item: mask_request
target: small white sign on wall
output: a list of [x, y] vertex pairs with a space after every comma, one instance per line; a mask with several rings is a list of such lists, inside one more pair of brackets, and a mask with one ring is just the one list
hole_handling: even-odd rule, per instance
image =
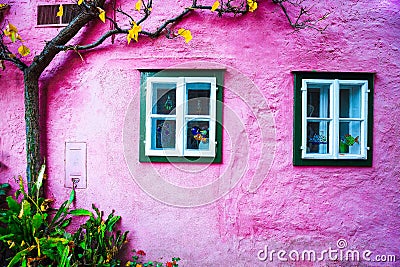
[[72, 188], [75, 183], [75, 188], [87, 188], [87, 167], [86, 169], [87, 163], [87, 144], [84, 142], [66, 142], [65, 145], [65, 187]]

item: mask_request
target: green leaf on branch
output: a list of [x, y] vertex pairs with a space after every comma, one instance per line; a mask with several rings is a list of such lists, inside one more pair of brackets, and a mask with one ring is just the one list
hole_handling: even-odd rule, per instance
[[91, 216], [93, 215], [92, 212], [89, 211], [85, 209], [74, 209], [76, 210], [72, 210], [68, 213], [75, 216]]
[[32, 225], [35, 231], [37, 231], [39, 229], [43, 222], [43, 218], [41, 214], [37, 213], [33, 216], [32, 221]]
[[8, 203], [8, 208], [13, 212], [16, 214], [18, 214], [21, 209], [21, 205], [15, 200], [10, 196], [9, 195], [6, 199], [7, 205]]

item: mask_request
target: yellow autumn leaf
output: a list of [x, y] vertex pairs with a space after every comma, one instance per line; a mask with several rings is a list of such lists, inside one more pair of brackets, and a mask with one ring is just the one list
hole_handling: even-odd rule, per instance
[[3, 10], [8, 8], [10, 6], [7, 4], [2, 3], [1, 5], [0, 3], [0, 10]]
[[12, 59], [16, 58], [16, 55], [12, 53], [13, 54], [8, 54], [8, 57]]
[[142, 7], [143, 2], [141, 1], [143, 0], [137, 0], [136, 4], [135, 5], [135, 9], [138, 11], [140, 11]]
[[78, 0], [78, 5], [81, 5], [83, 2], [83, 0]]
[[18, 31], [17, 27], [10, 23], [8, 23], [7, 27], [6, 25], [6, 30], [7, 30], [11, 32], [18, 32]]
[[3, 30], [3, 31], [5, 35], [6, 36], [10, 37], [11, 36], [11, 32], [6, 29]]
[[63, 5], [61, 4], [60, 3], [59, 10], [57, 13], [57, 17], [62, 17], [63, 15]]
[[219, 1], [215, 1], [213, 5], [212, 6], [211, 11], [215, 11], [220, 5], [220, 2]]
[[258, 5], [256, 1], [252, 0], [247, 0], [247, 3], [249, 7], [249, 11], [252, 12], [253, 12], [257, 9]]
[[184, 37], [186, 43], [188, 43], [192, 40], [192, 36], [190, 30], [184, 29], [185, 28], [180, 28], [178, 31], [178, 35], [182, 36], [183, 37]]
[[104, 10], [99, 7], [97, 7], [100, 13], [99, 12], [99, 17], [102, 22], [105, 23], [105, 15], [106, 15]]
[[17, 38], [18, 33], [17, 35], [18, 29], [12, 24], [10, 23], [9, 22], [3, 31], [5, 35], [6, 36], [10, 38], [12, 42], [15, 42]]
[[21, 56], [26, 56], [30, 54], [30, 49], [27, 47], [23, 45], [22, 45], [18, 48], [18, 52], [19, 52]]
[[17, 33], [16, 35], [16, 39], [20, 40], [21, 42], [25, 42], [24, 41], [21, 36]]
[[135, 22], [132, 22], [132, 28], [128, 31], [127, 40], [129, 45], [132, 38], [133, 39], [137, 42], [138, 40], [139, 31], [140, 33], [142, 30], [141, 26], [136, 24]]

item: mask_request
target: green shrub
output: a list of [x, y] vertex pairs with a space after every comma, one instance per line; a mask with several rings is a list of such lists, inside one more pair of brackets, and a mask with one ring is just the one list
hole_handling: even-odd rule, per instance
[[[115, 228], [121, 217], [115, 215], [113, 210], [103, 221], [104, 213], [92, 205], [94, 212], [83, 209], [70, 210], [71, 205], [75, 198], [75, 189], [71, 191], [69, 198], [57, 209], [53, 210], [48, 207], [52, 201], [40, 196], [45, 169], [43, 164], [39, 173], [37, 181], [32, 188], [30, 195], [26, 192], [22, 178], [19, 176], [19, 188], [13, 196], [7, 196], [3, 204], [7, 206], [0, 209], [0, 250], [1, 254], [0, 261], [1, 266], [8, 266], [39, 267], [50, 266], [65, 267], [92, 266], [109, 267], [120, 266], [121, 261], [118, 257], [118, 253], [127, 242], [128, 231], [123, 233]], [[164, 266], [163, 263], [153, 261], [143, 262], [138, 258], [144, 256], [144, 252], [134, 250], [133, 261], [126, 262], [126, 266]], [[88, 218], [78, 229], [75, 233], [71, 234], [66, 230], [75, 216], [87, 216]], [[10, 186], [6, 184], [0, 184], [0, 198], [4, 199]], [[167, 262], [165, 266], [170, 267], [178, 266], [179, 258], [173, 258], [171, 262]]]
[[111, 267], [120, 265], [120, 261], [117, 257], [117, 254], [126, 242], [128, 231], [123, 233], [115, 230], [115, 224], [120, 220], [121, 216], [115, 216], [113, 210], [104, 222], [103, 217], [103, 212], [101, 212], [93, 204], [92, 207], [96, 214], [85, 210], [78, 210], [82, 213], [87, 212], [83, 215], [88, 215], [89, 219], [83, 224], [79, 228], [73, 236], [73, 239], [75, 243], [75, 252], [72, 260], [80, 265], [91, 266], [109, 266]]

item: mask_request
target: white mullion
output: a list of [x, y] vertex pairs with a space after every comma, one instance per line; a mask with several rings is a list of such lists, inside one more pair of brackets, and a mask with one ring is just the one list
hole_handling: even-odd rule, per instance
[[176, 139], [177, 153], [179, 156], [183, 156], [184, 152], [184, 140], [186, 132], [185, 128], [184, 118], [186, 110], [185, 95], [186, 95], [185, 91], [186, 91], [185, 81], [183, 77], [179, 77], [177, 81], [176, 100]]
[[339, 139], [340, 141], [339, 132], [340, 125], [339, 122], [339, 110], [340, 112], [339, 105], [339, 98], [340, 94], [339, 87], [340, 89], [340, 84], [338, 79], [335, 79], [334, 81], [331, 100], [332, 105], [332, 120], [333, 118], [332, 127], [332, 131], [330, 143], [332, 149], [333, 159], [337, 159], [339, 155]]
[[165, 118], [167, 119], [176, 118], [176, 115], [171, 115], [155, 114], [150, 114], [149, 116], [152, 118]]
[[213, 116], [203, 115], [185, 115], [185, 118], [190, 119], [204, 119], [208, 120], [206, 119], [211, 119], [212, 117]]
[[348, 122], [357, 121], [361, 121], [365, 120], [361, 117], [362, 118], [339, 118], [339, 121], [344, 121], [342, 122], [350, 121]]

